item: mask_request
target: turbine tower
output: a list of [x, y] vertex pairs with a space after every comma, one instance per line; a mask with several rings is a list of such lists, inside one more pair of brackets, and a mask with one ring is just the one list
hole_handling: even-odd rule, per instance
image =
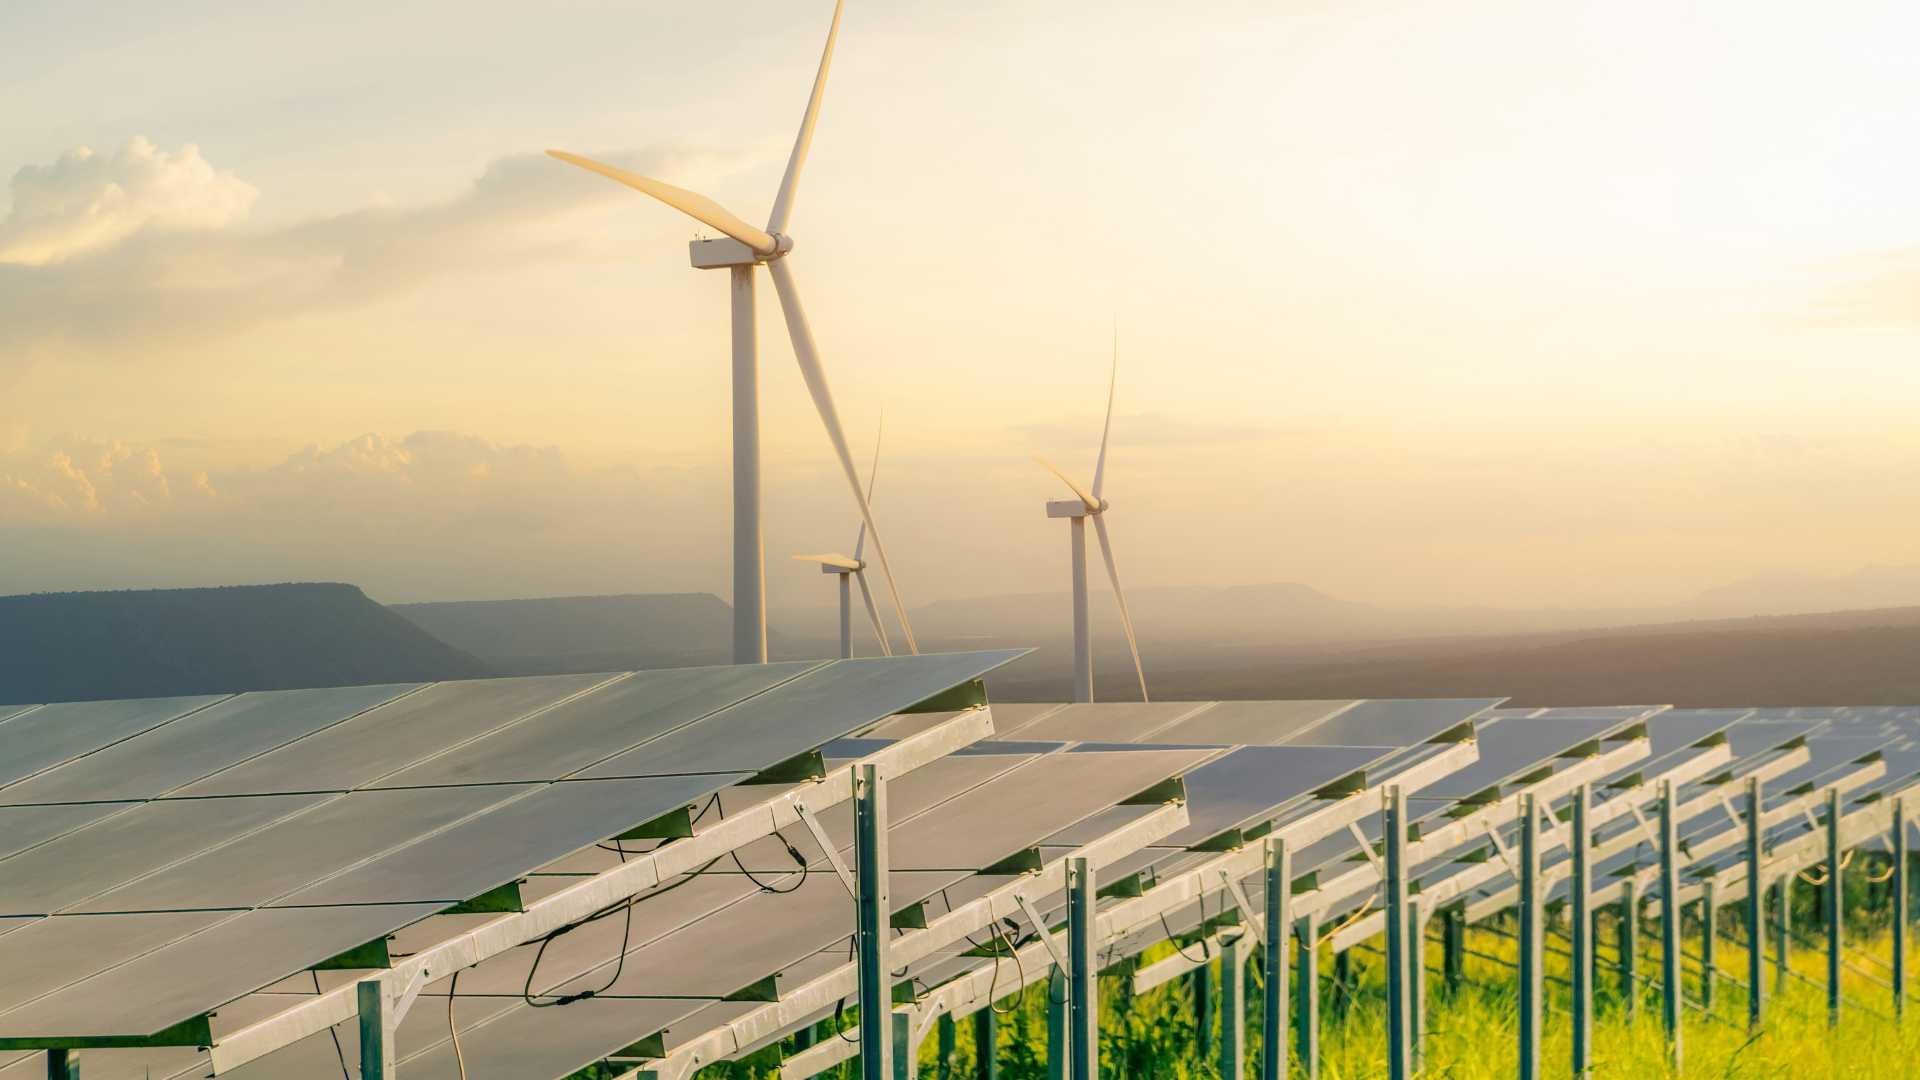
[[800, 371], [860, 509], [864, 528], [870, 534], [907, 647], [916, 654], [918, 649], [881, 536], [862, 488], [802, 303], [788, 256], [795, 244], [787, 233], [799, 182], [816, 125], [845, 0], [838, 0], [811, 94], [765, 230], [755, 227], [705, 196], [565, 151], [549, 150], [551, 156], [632, 187], [724, 234], [724, 238], [692, 241], [690, 259], [695, 269], [728, 269], [731, 281], [734, 479], [734, 662], [763, 663], [767, 660], [764, 555], [760, 517], [761, 497], [755, 307], [755, 270], [764, 266], [770, 275], [782, 309]]
[[[792, 556], [797, 561], [817, 563], [823, 573], [838, 576], [840, 658], [852, 658], [851, 585], [857, 582], [877, 641], [884, 656], [892, 656], [893, 652], [865, 575], [867, 564], [862, 557], [867, 531], [864, 521], [859, 529], [851, 557], [835, 553]], [[866, 494], [870, 506], [879, 460], [880, 440], [877, 435], [873, 467], [870, 471]]]
[[1076, 498], [1047, 502], [1046, 509], [1049, 518], [1067, 518], [1070, 522], [1074, 643], [1074, 702], [1093, 701], [1087, 574], [1086, 522], [1092, 520], [1139, 682], [1143, 702], [1149, 698], [1133, 625], [1118, 573], [1104, 516], [1112, 505], [1102, 497], [1105, 465], [1109, 443], [1115, 387], [1117, 383], [1117, 339], [1111, 375], [1105, 422], [1091, 492], [1077, 483], [1058, 467], [1044, 459], [1036, 459], [1069, 487]]

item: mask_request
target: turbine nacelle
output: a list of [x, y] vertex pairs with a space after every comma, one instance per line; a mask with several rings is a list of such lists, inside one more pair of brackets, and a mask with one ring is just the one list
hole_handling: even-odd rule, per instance
[[793, 239], [784, 233], [772, 233], [775, 249], [771, 254], [764, 254], [737, 239], [726, 237], [694, 240], [689, 243], [690, 262], [695, 269], [716, 269], [762, 265], [784, 256], [793, 249]]
[[1098, 505], [1091, 507], [1081, 498], [1061, 500], [1050, 500], [1045, 504], [1048, 518], [1081, 518], [1094, 516], [1106, 512], [1111, 506], [1110, 501], [1103, 499], [1099, 500]]

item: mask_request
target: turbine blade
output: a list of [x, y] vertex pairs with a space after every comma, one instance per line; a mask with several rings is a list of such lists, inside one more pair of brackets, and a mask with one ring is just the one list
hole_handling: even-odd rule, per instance
[[791, 216], [800, 174], [806, 161], [821, 105], [841, 18], [844, 0], [836, 0], [836, 6], [810, 98], [769, 220], [767, 231], [771, 233], [785, 232]]
[[877, 640], [884, 656], [892, 656], [893, 654], [876, 605], [866, 579], [864, 570], [858, 570], [853, 573], [858, 585]]
[[864, 565], [855, 558], [850, 558], [843, 555], [822, 553], [824, 554], [802, 554], [791, 556], [796, 561], [809, 562], [851, 571], [857, 571]]
[[1117, 376], [1117, 322], [1116, 324], [1112, 363], [1110, 371], [1110, 387], [1102, 438], [1092, 488], [1092, 493], [1096, 502], [1101, 498], [1110, 433]]
[[[884, 428], [884, 412], [882, 412], [876, 438], [873, 465], [868, 477], [867, 498], [871, 506], [877, 478], [877, 471]], [[862, 557], [866, 534], [866, 529], [864, 521], [858, 531], [854, 554], [855, 559]]]
[[890, 597], [910, 652], [918, 654], [917, 645], [882, 538], [859, 478], [801, 302], [788, 257], [767, 263], [787, 323], [797, 363], [857, 502], [887, 583]]
[[1118, 605], [1123, 628], [1129, 647], [1144, 701], [1149, 700], [1148, 693], [1136, 637], [1129, 610], [1121, 585], [1105, 521], [1104, 515], [1094, 515], [1093, 520], [1102, 555]]
[[609, 178], [645, 193], [765, 255], [772, 255], [779, 247], [770, 234], [749, 224], [707, 197], [675, 186], [564, 151], [548, 150], [549, 156]]
[[1090, 513], [1098, 513], [1101, 505], [1098, 499], [1087, 491], [1050, 461], [1036, 456], [1034, 460], [1051, 472], [1066, 484], [1083, 503]]

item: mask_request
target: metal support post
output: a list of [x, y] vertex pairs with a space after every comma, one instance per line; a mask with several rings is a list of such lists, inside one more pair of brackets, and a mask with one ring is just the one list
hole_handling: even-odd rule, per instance
[[1270, 838], [1266, 841], [1265, 894], [1264, 998], [1262, 1080], [1286, 1080], [1288, 1072], [1288, 963], [1287, 948], [1291, 931], [1291, 854], [1284, 840]]
[[381, 978], [361, 980], [357, 985], [358, 1023], [360, 1050], [360, 1077], [364, 1080], [392, 1080], [396, 1077], [394, 1036], [395, 1022], [392, 1016], [392, 1001]]
[[1097, 979], [1098, 961], [1093, 949], [1093, 923], [1096, 916], [1096, 900], [1094, 874], [1088, 858], [1077, 856], [1067, 860], [1068, 942], [1071, 968], [1069, 984], [1071, 1080], [1099, 1080], [1099, 1066]]
[[1571, 928], [1570, 988], [1572, 1059], [1572, 1075], [1577, 1078], [1587, 1077], [1592, 1069], [1594, 924], [1591, 908], [1591, 867], [1590, 786], [1583, 784], [1571, 794], [1572, 861], [1569, 885]]
[[1637, 1014], [1638, 997], [1637, 974], [1638, 917], [1639, 901], [1635, 881], [1629, 879], [1623, 883], [1623, 897], [1620, 902], [1619, 953], [1619, 981], [1623, 1013], [1631, 1021]]
[[49, 1080], [80, 1080], [80, 1070], [79, 1051], [72, 1049], [51, 1049], [46, 1052], [47, 1076]]
[[1748, 886], [1745, 911], [1748, 952], [1748, 1014], [1750, 1030], [1757, 1030], [1764, 1020], [1764, 998], [1765, 926], [1763, 914], [1766, 891], [1763, 863], [1761, 816], [1762, 792], [1760, 777], [1752, 777], [1747, 781], [1746, 842], [1746, 866]]
[[1841, 823], [1842, 795], [1837, 787], [1829, 790], [1827, 829], [1828, 868], [1827, 872], [1825, 914], [1827, 925], [1827, 960], [1829, 1027], [1838, 1027], [1841, 1003], [1843, 872], [1841, 861]]
[[999, 1080], [997, 1045], [998, 1018], [990, 1001], [988, 1006], [975, 1013], [973, 1019], [973, 1029], [975, 1053], [974, 1080]]
[[1539, 1047], [1541, 1036], [1544, 942], [1543, 938], [1538, 809], [1535, 795], [1523, 794], [1520, 801], [1521, 821], [1519, 851], [1519, 940], [1518, 973], [1519, 1012], [1517, 1077], [1521, 1080], [1537, 1080], [1540, 1075]]
[[863, 1080], [891, 1080], [890, 1026], [877, 1020], [891, 1013], [891, 992], [886, 955], [889, 921], [886, 783], [875, 764], [858, 765], [855, 779], [857, 916], [856, 927], [859, 974], [861, 1066]]
[[1407, 938], [1409, 923], [1406, 859], [1406, 799], [1399, 785], [1391, 785], [1386, 789], [1382, 824], [1385, 847], [1385, 902], [1387, 951], [1388, 1025], [1388, 1073], [1391, 1080], [1407, 1080], [1410, 1074], [1410, 1038], [1408, 970], [1409, 948]]
[[1296, 1024], [1297, 1055], [1305, 1080], [1318, 1080], [1318, 1059], [1320, 996], [1318, 935], [1319, 921], [1317, 913], [1309, 913], [1297, 923], [1298, 950], [1298, 972], [1296, 980], [1297, 1011]]
[[1067, 973], [1056, 966], [1049, 977], [1047, 1003], [1047, 1046], [1048, 1080], [1066, 1080], [1070, 1070], [1071, 1052], [1071, 1028], [1068, 1012], [1069, 989]]
[[1775, 888], [1775, 993], [1783, 992], [1790, 967], [1790, 942], [1792, 927], [1792, 897], [1795, 874], [1790, 870], [1779, 876]]
[[1713, 1006], [1714, 988], [1716, 977], [1715, 942], [1715, 917], [1717, 909], [1715, 884], [1711, 879], [1703, 883], [1700, 904], [1700, 913], [1702, 925], [1701, 969], [1701, 1005], [1710, 1012]]
[[1682, 1063], [1681, 1013], [1684, 990], [1682, 983], [1682, 956], [1681, 909], [1679, 901], [1678, 848], [1675, 794], [1671, 780], [1663, 780], [1660, 786], [1660, 871], [1662, 938], [1662, 1017], [1671, 1061], [1677, 1073]]
[[1246, 979], [1246, 952], [1250, 934], [1243, 933], [1224, 942], [1221, 963], [1221, 1031], [1219, 1055], [1219, 1070], [1222, 1080], [1244, 1080], [1246, 1002], [1244, 998]]
[[[1213, 963], [1210, 959], [1194, 971], [1191, 977], [1191, 984], [1195, 1021], [1195, 1047], [1196, 1059], [1203, 1060], [1210, 1054], [1212, 1025], [1212, 973]], [[1203, 950], [1208, 947], [1203, 943]]]
[[916, 1037], [916, 1019], [911, 1013], [896, 1010], [891, 1013], [892, 1063], [893, 1069], [892, 1080], [916, 1080], [918, 1073], [917, 1065], [919, 1041]]
[[1408, 939], [1410, 950], [1410, 962], [1408, 968], [1409, 1026], [1408, 1037], [1410, 1054], [1409, 1067], [1412, 1075], [1419, 1075], [1424, 1070], [1424, 1036], [1427, 1025], [1427, 997], [1428, 983], [1425, 959], [1428, 912], [1418, 897], [1411, 897], [1408, 903]]
[[942, 1013], [937, 1022], [937, 1055], [936, 1072], [937, 1080], [958, 1080], [956, 1070], [957, 1040], [957, 1025], [950, 1013]]
[[1907, 976], [1906, 961], [1908, 908], [1908, 847], [1907, 822], [1904, 810], [1904, 799], [1896, 798], [1893, 802], [1890, 848], [1892, 860], [1891, 892], [1892, 898], [1892, 993], [1896, 1018], [1904, 1018]]
[[1463, 983], [1466, 918], [1464, 908], [1456, 905], [1443, 913], [1442, 963], [1445, 986], [1450, 995], [1458, 992]]

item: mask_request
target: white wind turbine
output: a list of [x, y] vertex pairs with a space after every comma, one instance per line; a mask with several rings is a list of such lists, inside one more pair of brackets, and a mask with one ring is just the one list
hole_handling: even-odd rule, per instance
[[[865, 574], [867, 564], [862, 557], [867, 531], [864, 521], [859, 529], [851, 557], [835, 553], [792, 556], [795, 561], [817, 563], [823, 573], [838, 576], [840, 658], [852, 658], [851, 584], [857, 583], [876, 638], [883, 655], [892, 657], [893, 653]], [[877, 436], [873, 466], [868, 477], [867, 498], [870, 506], [879, 461], [880, 441]]]
[[786, 230], [818, 117], [845, 0], [838, 0], [812, 91], [766, 229], [756, 228], [705, 196], [563, 151], [549, 150], [551, 156], [630, 186], [723, 233], [727, 239], [695, 240], [690, 245], [691, 263], [697, 269], [727, 268], [731, 275], [734, 472], [734, 658], [736, 663], [761, 663], [767, 660], [763, 542], [760, 520], [760, 471], [754, 269], [764, 265], [770, 274], [781, 305], [800, 371], [846, 476], [873, 544], [909, 651], [919, 652], [884, 545], [863, 491], [803, 307], [788, 257], [794, 245]]
[[1117, 341], [1111, 374], [1105, 423], [1091, 491], [1078, 484], [1059, 468], [1044, 459], [1036, 459], [1070, 488], [1077, 498], [1046, 503], [1047, 516], [1069, 518], [1071, 529], [1072, 586], [1074, 641], [1074, 702], [1093, 701], [1086, 551], [1086, 521], [1092, 519], [1144, 700], [1149, 698], [1134, 629], [1117, 570], [1104, 515], [1111, 506], [1101, 495], [1110, 434], [1115, 386], [1117, 382]]

